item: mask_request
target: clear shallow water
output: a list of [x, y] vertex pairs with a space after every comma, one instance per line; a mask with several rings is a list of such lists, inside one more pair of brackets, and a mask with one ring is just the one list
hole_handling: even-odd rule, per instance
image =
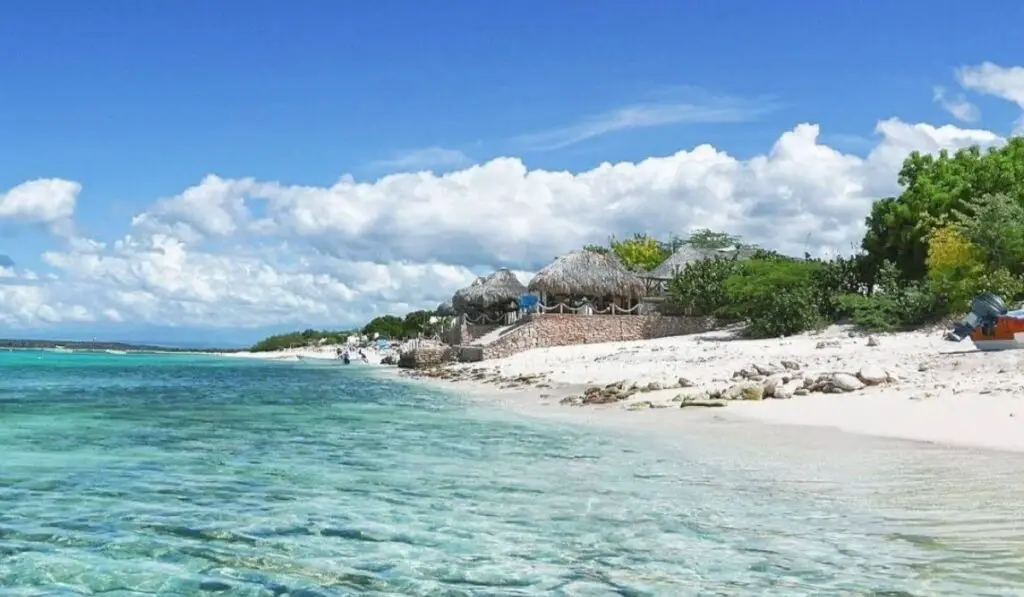
[[518, 418], [508, 413], [484, 410], [421, 386], [368, 375], [363, 368], [253, 362], [186, 355], [140, 356], [0, 352], [0, 595], [405, 595], [471, 596], [555, 595], [877, 595], [881, 596], [1014, 595], [1024, 594], [1024, 526], [1018, 504], [1024, 497], [1024, 464], [1018, 455], [969, 452], [808, 431], [725, 424], [697, 425], [671, 438]]

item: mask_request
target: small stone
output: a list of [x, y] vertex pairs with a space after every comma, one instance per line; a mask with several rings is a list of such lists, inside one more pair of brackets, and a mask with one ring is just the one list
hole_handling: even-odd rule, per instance
[[931, 367], [926, 363], [921, 362], [918, 367], [918, 371], [921, 372], [928, 371]]
[[641, 401], [626, 405], [626, 410], [634, 411], [639, 410], [649, 409], [654, 407], [653, 403], [649, 401]]
[[875, 347], [879, 346], [879, 341], [873, 336], [869, 336], [866, 345], [870, 347]]
[[773, 397], [777, 389], [786, 381], [784, 376], [780, 374], [775, 374], [768, 377], [763, 384], [764, 398]]
[[870, 386], [885, 383], [889, 380], [889, 376], [887, 372], [879, 367], [870, 365], [861, 368], [857, 375], [858, 379], [865, 384]]
[[793, 391], [793, 395], [796, 396], [804, 396], [809, 395], [810, 391], [806, 388], [804, 387], [799, 387]]
[[684, 377], [680, 377], [677, 382], [678, 387], [683, 388], [689, 388], [695, 386], [694, 382]]
[[831, 379], [831, 383], [837, 388], [844, 392], [849, 392], [859, 390], [865, 387], [865, 384], [855, 376], [845, 373], [835, 373]]
[[794, 361], [790, 360], [782, 360], [781, 364], [785, 369], [790, 370], [798, 370], [801, 368], [800, 364]]
[[790, 399], [800, 391], [807, 392], [801, 386], [799, 381], [792, 381], [775, 388], [772, 398], [777, 399]]

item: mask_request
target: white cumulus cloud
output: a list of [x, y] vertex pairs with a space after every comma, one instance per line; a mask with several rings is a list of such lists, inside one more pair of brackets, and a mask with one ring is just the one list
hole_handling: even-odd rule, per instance
[[[1017, 66], [1011, 67], [1005, 67], [989, 62], [984, 62], [980, 65], [959, 67], [956, 71], [956, 77], [959, 83], [966, 89], [1000, 98], [1014, 103], [1024, 111], [1024, 67]], [[1016, 121], [1015, 134], [1024, 134], [1024, 115]]]
[[[792, 254], [849, 252], [859, 241], [872, 200], [898, 191], [895, 175], [908, 152], [996, 145], [1004, 140], [990, 131], [889, 120], [878, 122], [874, 147], [865, 156], [846, 154], [822, 142], [818, 125], [802, 123], [783, 133], [765, 152], [744, 161], [708, 144], [634, 162], [604, 163], [580, 173], [529, 168], [520, 158], [504, 157], [443, 174], [419, 171], [392, 174], [373, 181], [358, 181], [347, 175], [328, 187], [306, 186], [253, 178], [227, 179], [212, 174], [174, 196], [160, 197], [128, 223], [123, 239], [108, 245], [77, 237], [41, 256], [50, 271], [37, 276], [15, 270], [0, 280], [0, 324], [25, 327], [85, 321], [236, 328], [276, 325], [353, 325], [377, 314], [433, 307], [479, 275], [504, 265], [520, 271], [523, 279], [557, 255], [590, 243], [638, 231], [664, 236], [706, 227], [743, 235], [748, 240]], [[71, 217], [79, 186], [74, 183], [49, 183], [60, 190], [25, 194], [25, 184], [2, 196], [16, 198], [0, 211], [41, 222]]]

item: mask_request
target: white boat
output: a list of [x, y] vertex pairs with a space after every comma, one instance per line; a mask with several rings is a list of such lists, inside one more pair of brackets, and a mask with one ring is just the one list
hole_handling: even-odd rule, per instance
[[59, 345], [52, 348], [52, 352], [63, 353], [70, 353], [74, 352], [73, 350], [61, 345]]
[[104, 352], [108, 354], [117, 355], [126, 355], [128, 351], [111, 349], [106, 349]]
[[343, 364], [343, 359], [337, 356], [325, 355], [297, 355], [297, 357], [300, 361], [321, 364], [332, 363]]

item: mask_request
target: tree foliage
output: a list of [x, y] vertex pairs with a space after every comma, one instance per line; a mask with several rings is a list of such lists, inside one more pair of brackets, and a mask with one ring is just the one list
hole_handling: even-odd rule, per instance
[[710, 249], [723, 249], [732, 248], [743, 244], [740, 237], [723, 232], [715, 231], [706, 228], [697, 230], [682, 242], [695, 248]]
[[393, 315], [385, 315], [374, 318], [361, 330], [362, 334], [373, 337], [376, 333], [382, 338], [398, 340], [418, 337], [422, 335], [432, 335], [438, 332], [440, 327], [440, 322], [430, 323], [434, 313], [428, 311], [414, 311], [407, 314], [404, 318]]
[[273, 351], [324, 344], [344, 344], [350, 336], [358, 333], [372, 338], [376, 333], [382, 338], [393, 340], [401, 340], [423, 336], [429, 336], [440, 332], [444, 324], [444, 318], [438, 318], [430, 311], [413, 311], [402, 317], [388, 314], [376, 317], [359, 330], [355, 331], [307, 330], [274, 335], [257, 342], [250, 350], [257, 352]]
[[876, 267], [888, 260], [895, 265], [901, 278], [908, 280], [921, 280], [927, 276], [928, 239], [933, 231], [945, 225], [952, 215], [971, 210], [972, 202], [988, 195], [1004, 194], [1020, 206], [1024, 200], [1024, 138], [1013, 138], [1005, 146], [982, 152], [977, 146], [951, 153], [943, 151], [936, 156], [914, 152], [905, 161], [899, 173], [898, 181], [904, 191], [898, 196], [876, 201], [866, 222], [868, 228], [861, 246]]
[[753, 259], [741, 264], [738, 272], [726, 280], [725, 289], [733, 309], [747, 320], [750, 335], [756, 337], [773, 337], [794, 334], [816, 327], [824, 322], [819, 303], [819, 296], [815, 281], [823, 266], [816, 262], [775, 257], [766, 259]]
[[264, 352], [303, 347], [322, 343], [327, 344], [343, 344], [353, 332], [346, 331], [305, 329], [307, 330], [274, 335], [267, 337], [253, 345], [250, 350], [254, 352]]
[[996, 193], [964, 201], [963, 206], [953, 211], [951, 220], [959, 233], [982, 253], [986, 265], [994, 269], [1005, 269], [1015, 275], [1024, 275], [1024, 202], [1019, 201], [1005, 193]]
[[716, 316], [726, 319], [734, 317], [729, 310], [729, 299], [725, 286], [727, 280], [739, 271], [739, 263], [733, 260], [723, 259], [707, 259], [689, 263], [668, 284], [668, 298], [685, 313], [695, 316]]
[[647, 235], [638, 233], [632, 237], [624, 240], [617, 240], [613, 238], [610, 241], [610, 249], [629, 270], [640, 272], [651, 271], [667, 259], [672, 254], [668, 247], [654, 238]]

